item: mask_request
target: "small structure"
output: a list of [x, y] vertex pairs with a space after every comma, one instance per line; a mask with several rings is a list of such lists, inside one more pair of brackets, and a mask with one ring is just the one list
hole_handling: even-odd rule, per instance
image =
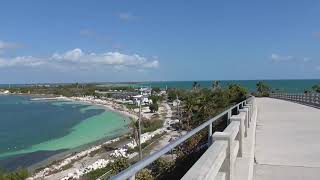
[[132, 96], [133, 100], [133, 103], [137, 105], [138, 107], [140, 104], [141, 102], [141, 105], [147, 105], [152, 104], [152, 100], [147, 97], [146, 97], [142, 95], [135, 95], [137, 96]]

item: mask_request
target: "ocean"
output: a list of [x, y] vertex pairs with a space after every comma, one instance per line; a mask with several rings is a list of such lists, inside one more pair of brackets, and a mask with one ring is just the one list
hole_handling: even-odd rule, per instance
[[[107, 110], [102, 107], [80, 103], [59, 101], [32, 101], [32, 96], [0, 95], [0, 167], [11, 170], [20, 167], [26, 167], [44, 160], [56, 154], [88, 144], [95, 142], [104, 138], [112, 138], [128, 132], [128, 128], [129, 120], [116, 113]], [[311, 89], [313, 85], [320, 84], [320, 79], [310, 80], [262, 80], [273, 89], [289, 92], [302, 92], [307, 89]], [[174, 88], [191, 89], [194, 81], [159, 81], [157, 82], [116, 83], [113, 84], [127, 84], [131, 86], [138, 87], [147, 86], [163, 88]], [[220, 81], [221, 86], [225, 87], [231, 84], [239, 84], [252, 92], [256, 90], [256, 84], [259, 80], [236, 80], [232, 81]], [[197, 81], [202, 88], [211, 87], [212, 81]], [[11, 87], [26, 86], [17, 84], [15, 85], [10, 85]], [[10, 86], [2, 84], [0, 88]]]
[[113, 138], [128, 132], [128, 128], [129, 120], [118, 114], [107, 110], [103, 107], [73, 102], [59, 101], [49, 101], [43, 100], [37, 101], [33, 101], [31, 96], [0, 95], [0, 167], [11, 170], [20, 167], [26, 167], [39, 162], [55, 154], [68, 150], [106, 138]]
[[[287, 92], [304, 92], [304, 90], [311, 90], [313, 85], [320, 84], [320, 79], [308, 79], [304, 80], [261, 80], [262, 81], [266, 83], [270, 87], [275, 90], [279, 90]], [[146, 82], [136, 83], [135, 86], [147, 86], [163, 88], [174, 88], [191, 89], [194, 81], [158, 81], [156, 82]], [[244, 87], [251, 92], [257, 91], [256, 90], [256, 84], [259, 80], [223, 80], [219, 82], [222, 87], [225, 87], [231, 84], [236, 84], [240, 85]], [[211, 87], [212, 83], [212, 81], [197, 81], [201, 88], [202, 87], [207, 88]]]
[[[259, 81], [263, 81], [273, 89], [278, 90], [289, 92], [304, 92], [304, 90], [311, 90], [313, 85], [320, 84], [320, 79], [291, 79], [287, 80], [220, 80], [220, 85], [225, 87], [231, 84], [236, 84], [240, 85], [244, 87], [251, 92], [256, 91], [256, 83]], [[135, 88], [147, 86], [152, 87], [158, 87], [163, 89], [168, 88], [174, 88], [191, 89], [194, 81], [198, 82], [202, 88], [210, 88], [213, 80], [195, 80], [193, 81], [159, 81], [137, 82], [96, 82], [95, 84], [110, 86], [119, 86], [119, 85], [123, 86], [127, 85]], [[21, 87], [30, 86], [30, 84], [0, 84], [0, 88], [17, 87]], [[44, 84], [51, 84], [49, 83], [41, 83]], [[61, 85], [67, 84], [66, 83], [62, 83]], [[55, 85], [59, 85], [61, 84], [53, 84]]]

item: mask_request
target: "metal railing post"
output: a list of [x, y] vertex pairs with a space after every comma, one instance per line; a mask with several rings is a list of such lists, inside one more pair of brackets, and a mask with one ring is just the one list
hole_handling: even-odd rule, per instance
[[208, 127], [208, 147], [210, 147], [212, 143], [212, 123], [210, 123], [210, 125]]

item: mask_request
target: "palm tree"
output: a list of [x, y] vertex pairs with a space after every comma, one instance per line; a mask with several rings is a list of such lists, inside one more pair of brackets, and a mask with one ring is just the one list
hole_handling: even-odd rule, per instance
[[196, 81], [194, 81], [192, 86], [192, 90], [196, 90], [198, 86], [198, 82]]
[[186, 125], [186, 129], [189, 130], [190, 130], [190, 121], [192, 120], [193, 112], [196, 110], [197, 106], [197, 102], [196, 98], [191, 95], [189, 97], [188, 95], [184, 102], [184, 108], [183, 106], [185, 113], [185, 117], [186, 117], [185, 119], [187, 124]]
[[132, 131], [131, 133], [132, 133], [131, 135], [138, 146], [139, 142], [140, 144], [139, 139], [139, 126], [138, 121], [137, 121], [132, 118], [129, 119], [131, 120], [130, 127]]
[[217, 92], [215, 91], [221, 90], [220, 81], [213, 81], [212, 84], [212, 88], [213, 92]]
[[270, 91], [270, 87], [268, 85], [261, 81], [259, 81], [256, 85], [257, 90], [260, 95], [264, 96], [268, 96]]

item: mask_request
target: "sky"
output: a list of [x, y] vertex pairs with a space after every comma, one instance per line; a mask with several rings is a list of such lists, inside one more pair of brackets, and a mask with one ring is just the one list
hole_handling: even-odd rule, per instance
[[261, 79], [320, 79], [320, 1], [305, 0], [301, 1], [283, 0], [253, 1], [245, 0], [241, 1], [189, 0], [164, 0], [158, 1], [140, 0], [39, 0], [20, 1], [16, 0], [1, 0], [0, 5], [0, 84], [15, 83], [85, 82], [152, 81], [181, 80], [238, 80]]

